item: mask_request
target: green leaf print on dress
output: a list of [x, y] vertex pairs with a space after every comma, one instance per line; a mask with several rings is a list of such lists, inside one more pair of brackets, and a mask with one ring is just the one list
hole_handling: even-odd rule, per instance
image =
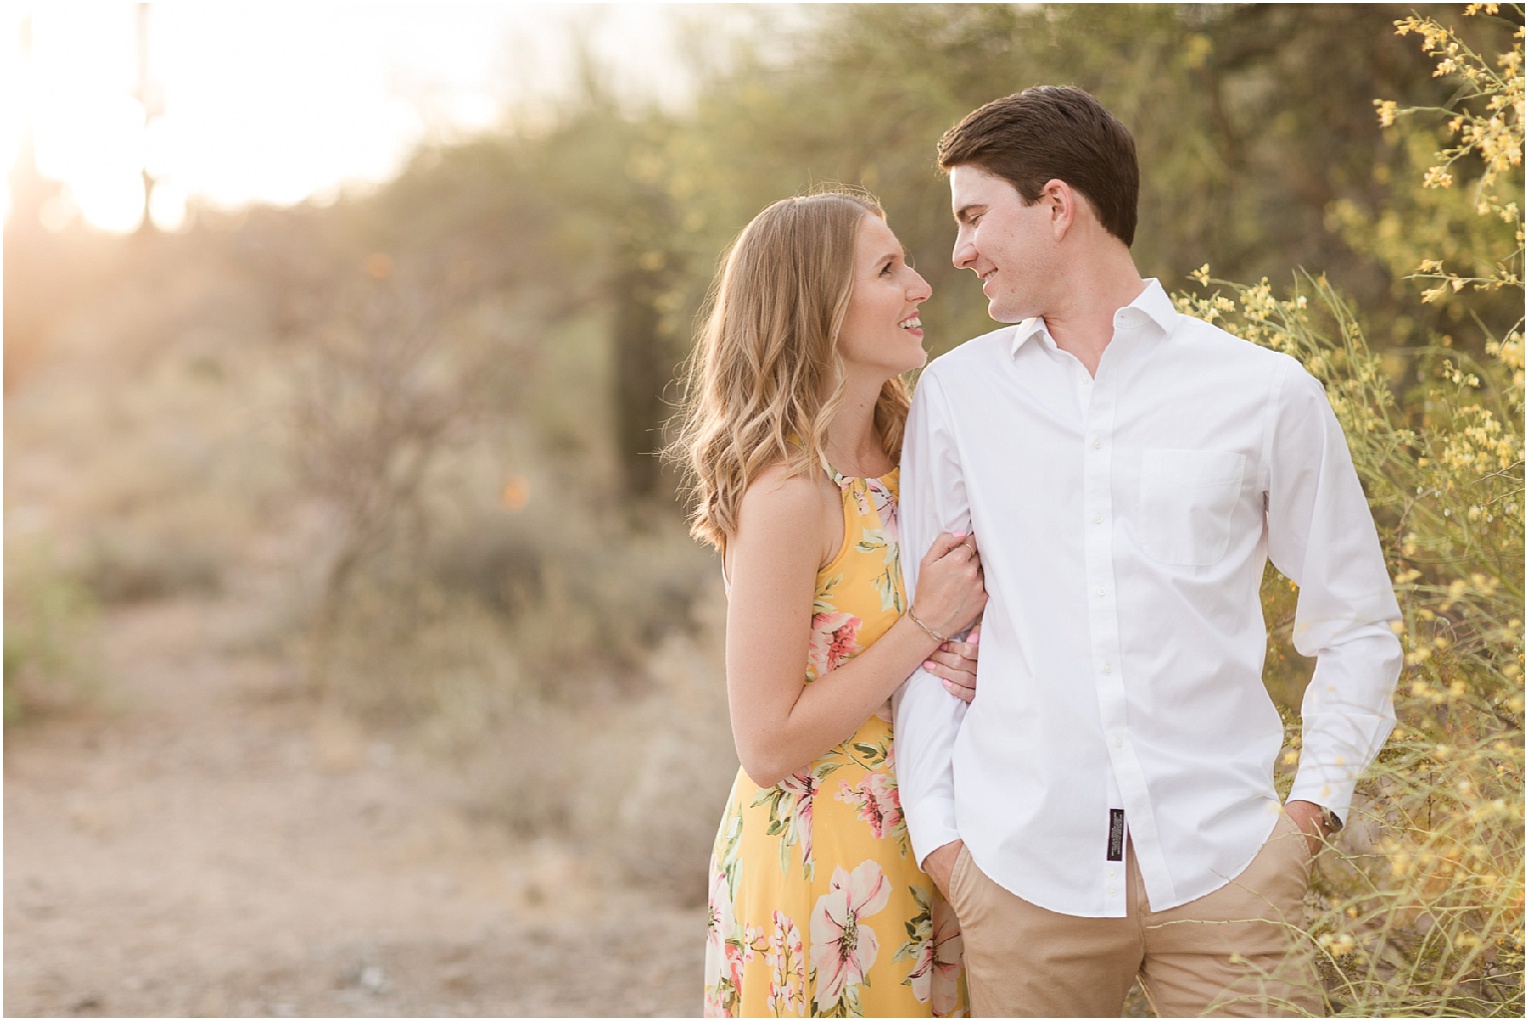
[[934, 1016], [950, 1016], [959, 1005], [959, 985], [963, 948], [958, 924], [952, 908], [941, 898], [935, 898], [927, 886], [914, 885], [908, 888], [920, 912], [905, 924], [909, 938], [894, 955], [894, 961], [913, 961], [913, 966], [902, 984], [910, 986], [919, 1003], [930, 1003]]
[[855, 548], [860, 552], [868, 554], [880, 553], [883, 570], [872, 579], [872, 583], [881, 601], [881, 608], [901, 615], [904, 610], [898, 547], [893, 540], [888, 542], [883, 529], [872, 529], [866, 528]]
[[813, 858], [813, 802], [826, 778], [846, 763], [826, 758], [817, 761], [810, 772], [794, 774], [772, 787], [760, 790], [753, 800], [752, 806], [769, 805], [769, 823], [765, 836], [780, 836], [779, 859], [782, 874], [789, 874], [792, 849], [799, 846], [804, 877], [809, 880], [815, 877], [815, 862]]
[[880, 555], [882, 569], [871, 581], [881, 600], [882, 609], [901, 614], [906, 610], [901, 581], [899, 535], [896, 497], [883, 479], [855, 479], [850, 482], [850, 489], [861, 516], [867, 523], [862, 529], [862, 537], [857, 547], [861, 553]]
[[744, 825], [742, 814], [729, 814], [724, 820], [724, 830], [718, 835], [721, 848], [718, 858], [719, 869], [726, 881], [729, 899], [736, 898], [739, 866], [739, 847]]

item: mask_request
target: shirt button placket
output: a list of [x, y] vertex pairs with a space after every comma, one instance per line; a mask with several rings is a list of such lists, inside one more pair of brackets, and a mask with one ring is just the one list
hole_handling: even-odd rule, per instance
[[[1104, 738], [1109, 748], [1113, 777], [1110, 788], [1133, 788], [1121, 771], [1129, 771], [1133, 761], [1125, 747], [1126, 715], [1123, 669], [1115, 669], [1119, 659], [1118, 624], [1114, 578], [1112, 445], [1115, 393], [1108, 377], [1095, 383], [1082, 439], [1084, 502], [1091, 525], [1085, 534], [1086, 584], [1096, 597], [1089, 602], [1091, 658]], [[1124, 915], [1125, 903], [1118, 861], [1107, 863], [1096, 876], [1109, 911]], [[1130, 806], [1125, 805], [1128, 820]]]

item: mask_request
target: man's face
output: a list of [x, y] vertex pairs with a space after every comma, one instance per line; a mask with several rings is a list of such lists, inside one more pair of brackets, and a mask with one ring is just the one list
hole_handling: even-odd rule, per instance
[[1044, 195], [1034, 205], [1025, 205], [1016, 188], [1006, 180], [969, 164], [953, 167], [949, 175], [953, 211], [959, 228], [951, 260], [957, 268], [969, 268], [983, 280], [983, 292], [989, 299], [989, 316], [998, 322], [1013, 323], [1044, 314], [1056, 269], [1054, 258], [1056, 242], [1051, 203]]

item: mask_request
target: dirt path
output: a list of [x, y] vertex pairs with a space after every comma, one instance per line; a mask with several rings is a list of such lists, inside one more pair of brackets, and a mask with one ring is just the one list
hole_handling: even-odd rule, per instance
[[5, 1013], [10, 1016], [693, 1016], [698, 1010], [704, 912], [677, 908], [634, 891], [600, 892], [583, 862], [555, 844], [519, 846], [463, 810], [449, 778], [316, 707], [279, 663], [252, 653], [230, 653], [238, 607], [186, 600], [114, 612], [103, 621], [107, 706], [86, 718], [13, 727], [5, 743]]

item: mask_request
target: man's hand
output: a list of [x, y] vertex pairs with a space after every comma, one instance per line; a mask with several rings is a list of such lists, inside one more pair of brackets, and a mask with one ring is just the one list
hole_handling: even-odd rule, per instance
[[[1286, 803], [1285, 810], [1305, 836], [1310, 855], [1313, 859], [1319, 851], [1326, 837], [1330, 836], [1326, 822], [1326, 809], [1309, 801], [1295, 800]], [[932, 853], [929, 858], [934, 858]]]
[[949, 901], [949, 885], [954, 865], [963, 846], [963, 841], [955, 840], [934, 850], [924, 859], [923, 867], [945, 899]]

